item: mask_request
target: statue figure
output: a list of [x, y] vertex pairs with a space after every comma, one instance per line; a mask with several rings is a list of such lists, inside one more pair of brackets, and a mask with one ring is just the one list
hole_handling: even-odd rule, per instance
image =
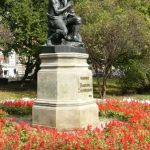
[[59, 45], [61, 44], [73, 46], [77, 46], [83, 47], [83, 45], [81, 37], [79, 33], [80, 26], [81, 22], [81, 18], [75, 14], [74, 10], [73, 9], [73, 4], [72, 0], [68, 1], [69, 0], [49, 0], [48, 17], [48, 30], [49, 28], [48, 34], [47, 45]]

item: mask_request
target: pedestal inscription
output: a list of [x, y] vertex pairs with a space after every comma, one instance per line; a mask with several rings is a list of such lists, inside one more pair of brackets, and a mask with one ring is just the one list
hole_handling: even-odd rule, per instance
[[94, 92], [92, 90], [94, 89], [91, 88], [92, 86], [89, 79], [91, 79], [87, 76], [83, 77], [80, 77], [79, 91], [79, 93], [86, 92]]
[[90, 76], [83, 76], [79, 77], [79, 85], [78, 92], [80, 96], [80, 97], [84, 97], [85, 94], [88, 94], [88, 97], [91, 98], [93, 97], [93, 86], [92, 88], [93, 84], [92, 86], [92, 80]]

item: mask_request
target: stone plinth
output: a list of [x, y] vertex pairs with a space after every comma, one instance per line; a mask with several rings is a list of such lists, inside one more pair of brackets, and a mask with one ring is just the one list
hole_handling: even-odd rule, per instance
[[78, 53], [72, 52], [66, 53], [43, 53], [40, 55], [41, 61], [41, 68], [38, 74], [38, 84], [37, 99], [33, 105], [32, 118], [32, 124], [34, 125], [47, 126], [45, 127], [55, 128], [59, 130], [65, 129], [66, 130], [70, 130], [70, 129], [86, 127], [88, 125], [93, 125], [98, 123], [98, 108], [94, 99], [93, 98], [92, 74], [91, 70], [89, 70], [87, 62], [88, 54], [82, 53]]

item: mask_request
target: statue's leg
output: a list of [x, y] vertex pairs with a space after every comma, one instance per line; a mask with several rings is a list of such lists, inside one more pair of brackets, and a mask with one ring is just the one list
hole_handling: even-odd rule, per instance
[[55, 21], [56, 27], [55, 25], [56, 31], [57, 33], [63, 35], [64, 38], [67, 38], [68, 32], [68, 30], [64, 21], [62, 21], [64, 20], [60, 18], [56, 20]]
[[64, 21], [62, 18], [63, 17], [58, 17], [54, 19], [49, 21], [49, 30], [47, 42], [47, 45], [57, 44], [61, 44], [62, 38], [66, 39], [67, 38], [68, 30]]
[[48, 36], [47, 41], [46, 45], [47, 44], [48, 45], [52, 45], [52, 41], [51, 40], [55, 34], [56, 33], [52, 33], [52, 34]]
[[78, 42], [82, 42], [82, 39], [79, 33], [81, 21], [81, 18], [77, 16], [69, 16], [67, 20], [67, 26], [70, 27], [70, 33], [69, 33], [72, 37], [73, 41]]
[[73, 32], [73, 37], [74, 41], [78, 42], [82, 42], [82, 39], [79, 33], [80, 27], [80, 25], [74, 25], [72, 26]]

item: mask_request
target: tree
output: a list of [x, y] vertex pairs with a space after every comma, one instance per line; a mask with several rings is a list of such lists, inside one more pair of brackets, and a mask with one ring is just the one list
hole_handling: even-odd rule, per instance
[[[128, 0], [125, 1], [117, 0], [75, 0], [76, 8], [78, 14], [82, 17], [83, 23], [81, 30], [82, 36], [85, 43], [87, 47], [87, 50], [90, 55], [90, 59], [95, 69], [102, 68], [104, 73], [103, 78], [103, 82], [100, 94], [104, 98], [106, 91], [106, 84], [111, 72], [111, 67], [114, 66], [117, 68], [122, 68], [123, 64], [127, 64], [128, 60], [136, 61], [140, 58], [141, 60], [146, 57], [149, 51], [149, 46], [150, 38], [149, 40], [150, 9], [150, 5], [149, 0], [138, 0], [134, 1]], [[27, 77], [29, 72], [36, 66], [37, 66], [36, 72], [38, 70], [39, 62], [39, 51], [38, 46], [44, 43], [46, 38], [47, 32], [47, 20], [46, 11], [47, 13], [48, 0], [0, 0], [0, 14], [6, 19], [14, 38], [14, 42], [9, 45], [10, 49], [13, 48], [20, 55], [20, 59], [22, 63], [26, 65], [26, 71], [24, 79]]]
[[[2, 0], [0, 6], [1, 13], [6, 20], [14, 37], [14, 42], [10, 44], [9, 45], [9, 49], [13, 49], [18, 53], [20, 57], [21, 63], [26, 65], [26, 69], [25, 74], [23, 80], [25, 80], [30, 72], [34, 69], [33, 68], [39, 67], [39, 48], [38, 50], [39, 45], [44, 43], [46, 38], [47, 30], [47, 18], [46, 14], [47, 8], [47, 0], [37, 0], [39, 1], [33, 0]], [[36, 72], [39, 69], [35, 69]]]
[[136, 92], [140, 93], [144, 91], [145, 92], [147, 92], [149, 90], [150, 82], [150, 65], [149, 60], [146, 60], [145, 62], [145, 58], [139, 58], [137, 59], [128, 59], [126, 63], [125, 63], [121, 66], [120, 67], [124, 74], [121, 77], [119, 81], [121, 86], [122, 86], [122, 92], [124, 93], [129, 92], [136, 93]]
[[0, 48], [4, 49], [8, 49], [8, 44], [12, 43], [13, 39], [13, 36], [9, 28], [9, 27], [3, 19], [2, 15], [0, 18]]
[[90, 54], [90, 59], [93, 65], [99, 68], [103, 68], [103, 80], [102, 87], [100, 93], [100, 97], [104, 98], [106, 94], [107, 81], [110, 75], [112, 66], [118, 67], [124, 63], [124, 57], [127, 60], [131, 59], [135, 59], [146, 56], [149, 49], [149, 45], [150, 39], [148, 31], [149, 31], [149, 25], [148, 20], [143, 13], [136, 9], [130, 3], [122, 3], [122, 1], [116, 0], [108, 1], [110, 0], [104, 0], [100, 1], [96, 0], [92, 1], [87, 0], [78, 2], [76, 6], [78, 11], [83, 18], [84, 24], [81, 30], [82, 32], [82, 36], [87, 46], [88, 53]]

